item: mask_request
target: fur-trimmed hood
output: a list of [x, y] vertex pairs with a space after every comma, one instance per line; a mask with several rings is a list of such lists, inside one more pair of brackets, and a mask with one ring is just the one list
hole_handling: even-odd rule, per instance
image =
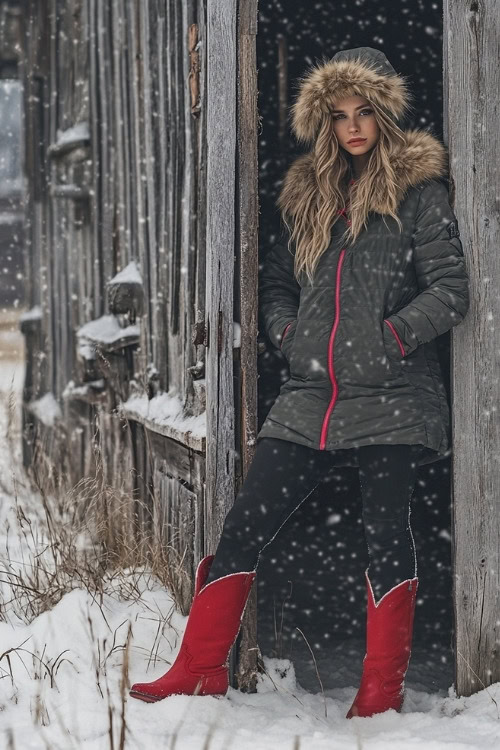
[[292, 130], [299, 141], [312, 143], [315, 139], [324, 116], [330, 114], [336, 102], [344, 98], [356, 95], [363, 96], [377, 106], [397, 124], [401, 125], [403, 118], [411, 106], [410, 102], [411, 96], [406, 79], [397, 74], [382, 51], [368, 47], [361, 47], [338, 52], [331, 60], [312, 67], [299, 81], [299, 92], [292, 109]]
[[[297, 140], [308, 143], [314, 143], [324, 116], [329, 115], [336, 102], [346, 97], [360, 95], [377, 105], [400, 129], [404, 118], [410, 107], [410, 94], [405, 79], [396, 73], [382, 51], [368, 47], [361, 47], [339, 52], [330, 60], [314, 67], [301, 79], [297, 98], [292, 109], [292, 127]], [[431, 133], [421, 129], [401, 130], [402, 140], [400, 147], [391, 159], [398, 205], [405, 196], [409, 188], [423, 181], [434, 178], [446, 178], [448, 169], [448, 154], [443, 144]], [[278, 202], [279, 207], [288, 215], [294, 216], [294, 205], [298, 206], [306, 185], [313, 187], [315, 183], [314, 154], [310, 152], [297, 158], [287, 172]], [[386, 177], [383, 172], [374, 182], [369, 211], [388, 215]]]

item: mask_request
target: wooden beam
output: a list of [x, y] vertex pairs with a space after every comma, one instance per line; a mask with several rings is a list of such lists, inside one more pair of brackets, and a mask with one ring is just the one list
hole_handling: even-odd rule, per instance
[[216, 550], [225, 517], [234, 500], [234, 454], [235, 444], [233, 376], [233, 301], [235, 233], [236, 105], [236, 5], [233, 0], [208, 0], [207, 5], [207, 235], [206, 270], [206, 315], [208, 338], [206, 365], [207, 395], [207, 437], [206, 554]]
[[[239, 5], [238, 52], [238, 173], [239, 221], [239, 277], [241, 340], [239, 374], [240, 391], [237, 396], [241, 405], [237, 412], [241, 414], [239, 449], [241, 456], [241, 476], [236, 477], [238, 488], [245, 477], [255, 452], [257, 431], [257, 331], [258, 283], [258, 181], [257, 136], [258, 129], [256, 41], [257, 27], [257, 0], [242, 0]], [[238, 687], [248, 692], [255, 690], [257, 670], [257, 605], [256, 588], [254, 587], [244, 616], [237, 672]]]
[[500, 350], [497, 331], [500, 319], [500, 273], [498, 208], [500, 147], [495, 125], [498, 115], [500, 17], [496, 0], [484, 0], [480, 3], [461, 0], [444, 0], [444, 13], [445, 129], [450, 155], [450, 190], [460, 229], [470, 280], [471, 305], [466, 321], [452, 332], [452, 341], [453, 519], [453, 541], [456, 691], [458, 695], [470, 695], [500, 680], [500, 503], [500, 424], [498, 408], [500, 401]]

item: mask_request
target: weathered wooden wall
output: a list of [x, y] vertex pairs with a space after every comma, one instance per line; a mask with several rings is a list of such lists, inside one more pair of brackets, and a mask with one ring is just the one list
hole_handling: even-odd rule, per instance
[[499, 95], [500, 17], [497, 0], [485, 0], [480, 3], [461, 0], [444, 0], [444, 35], [445, 131], [450, 153], [450, 183], [470, 272], [471, 309], [466, 321], [453, 332], [452, 342], [453, 444], [453, 537], [456, 685], [458, 695], [468, 695], [500, 680], [500, 522], [499, 506], [500, 488], [500, 423], [498, 407], [500, 400], [500, 354], [498, 324], [500, 317], [499, 279], [500, 209], [498, 198], [500, 186], [500, 148], [495, 125], [498, 119]]
[[[31, 2], [25, 2], [25, 46], [26, 170], [29, 177], [29, 230], [30, 300], [33, 310], [22, 325], [27, 337], [28, 363], [24, 402], [25, 458], [39, 483], [55, 488], [46, 455], [59, 467], [57, 483], [71, 486], [93, 471], [98, 475], [103, 497], [99, 520], [107, 520], [107, 546], [141, 550], [149, 546], [140, 533], [146, 526], [143, 517], [150, 499], [152, 460], [145, 460], [142, 475], [131, 469], [144, 448], [123, 440], [128, 421], [113, 410], [128, 397], [133, 378], [148, 396], [175, 387], [184, 397], [187, 413], [203, 412], [189, 367], [197, 362], [197, 351], [190, 338], [192, 318], [204, 301], [189, 295], [197, 271], [194, 233], [199, 224], [193, 207], [200, 199], [197, 188], [198, 150], [190, 144], [198, 134], [187, 81], [189, 57], [178, 39], [187, 38], [187, 24], [193, 22], [196, 8], [184, 9], [182, 18], [173, 17], [180, 12], [176, 3], [133, 4], [126, 2], [101, 3], [90, 0]], [[144, 280], [143, 305], [131, 294], [132, 303], [121, 307], [118, 325], [125, 327], [140, 320], [140, 340], [124, 337], [123, 346], [107, 346], [98, 338], [80, 347], [77, 332], [83, 325], [113, 311], [108, 306], [107, 281], [134, 259]], [[36, 406], [47, 393], [61, 409], [61, 418], [51, 425]], [[125, 525], [118, 508], [122, 491], [130, 493], [131, 517]], [[169, 505], [169, 487], [155, 491], [159, 501]], [[71, 459], [60, 464], [64, 446], [71, 445]], [[142, 541], [138, 546], [131, 543], [131, 523]], [[190, 203], [187, 210], [177, 187], [184, 187]], [[185, 558], [192, 568], [195, 562], [191, 551]], [[140, 444], [146, 429], [135, 433]], [[189, 591], [181, 603], [186, 609]], [[196, 489], [203, 496], [203, 481]], [[162, 59], [169, 49], [170, 61]], [[32, 312], [40, 304], [39, 316]]]
[[[148, 559], [173, 590], [181, 610], [188, 613], [195, 567], [202, 556], [214, 551], [226, 515], [241, 479], [240, 451], [246, 468], [251, 459], [256, 435], [257, 174], [256, 151], [257, 128], [255, 42], [257, 3], [242, 4], [240, 24], [235, 2], [155, 0], [147, 3], [127, 0], [24, 0], [24, 63], [29, 223], [30, 312], [21, 323], [27, 339], [28, 363], [24, 400], [25, 462], [44, 488], [71, 487], [94, 476], [97, 498], [92, 502], [96, 522], [111, 558], [125, 563]], [[255, 606], [247, 618], [246, 644], [255, 645]], [[233, 341], [240, 308], [246, 322], [241, 342]], [[254, 657], [240, 673], [240, 685], [255, 664]], [[51, 464], [59, 468], [53, 477], [44, 476]]]

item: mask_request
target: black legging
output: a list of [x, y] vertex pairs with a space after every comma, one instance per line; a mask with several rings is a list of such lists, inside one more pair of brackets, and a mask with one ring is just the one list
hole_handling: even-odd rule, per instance
[[[285, 440], [265, 437], [258, 441], [254, 457], [233, 506], [226, 516], [221, 537], [208, 578], [207, 583], [230, 573], [256, 570], [260, 553], [276, 536], [285, 522], [320, 483], [332, 480], [332, 454]], [[411, 501], [418, 469], [417, 459], [422, 446], [401, 444], [382, 444], [358, 447], [359, 475], [363, 505], [362, 514], [370, 561], [368, 573], [377, 600], [399, 582], [416, 576], [416, 552], [410, 525]]]

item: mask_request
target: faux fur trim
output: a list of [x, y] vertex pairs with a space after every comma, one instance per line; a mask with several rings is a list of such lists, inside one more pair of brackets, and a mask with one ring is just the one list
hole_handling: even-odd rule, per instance
[[380, 107], [395, 120], [401, 119], [409, 109], [411, 96], [405, 78], [395, 73], [379, 72], [379, 63], [375, 60], [362, 59], [359, 55], [347, 60], [331, 60], [312, 67], [299, 81], [299, 94], [292, 108], [292, 128], [298, 140], [306, 142], [314, 141], [324, 116], [330, 114], [336, 102], [348, 96], [360, 95]]
[[[419, 129], [403, 130], [404, 141], [394, 155], [391, 164], [394, 171], [398, 207], [410, 188], [424, 181], [446, 176], [448, 168], [448, 154], [444, 145], [432, 133]], [[287, 171], [277, 204], [288, 216], [293, 217], [296, 213], [307, 187], [316, 187], [316, 181], [313, 152], [309, 152], [297, 158]], [[388, 214], [386, 179], [384, 173], [374, 179], [371, 201], [368, 210], [375, 213]]]

